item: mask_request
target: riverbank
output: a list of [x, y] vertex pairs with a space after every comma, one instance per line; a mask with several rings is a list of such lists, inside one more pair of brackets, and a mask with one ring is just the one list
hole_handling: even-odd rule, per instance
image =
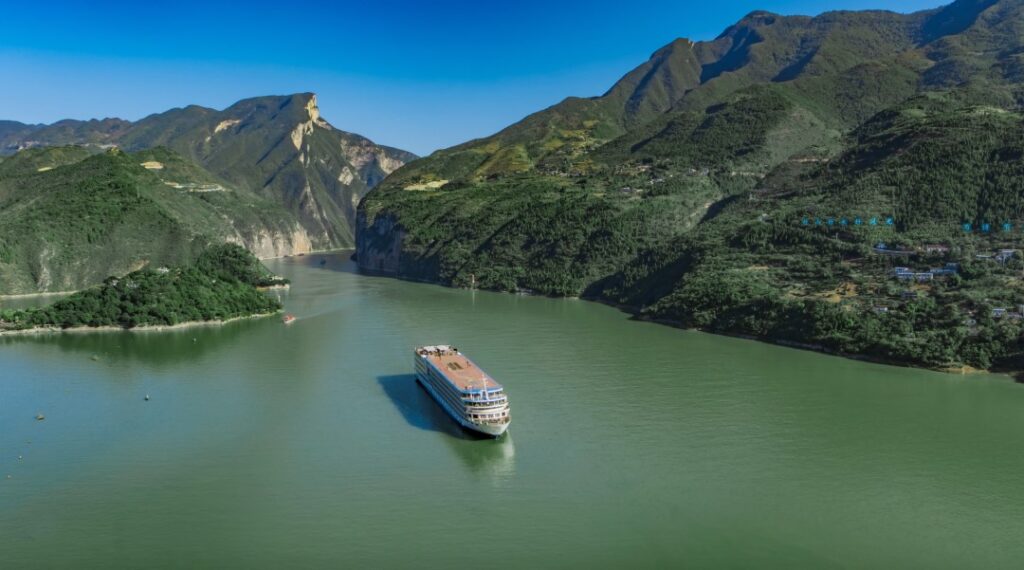
[[[548, 296], [552, 298], [565, 299], [569, 298], [598, 303], [615, 308], [630, 315], [635, 320], [657, 324], [684, 330], [691, 330], [714, 335], [750, 340], [839, 357], [846, 359], [898, 367], [918, 369], [960, 375], [1005, 374], [1020, 382], [1024, 381], [1024, 373], [1016, 370], [987, 370], [954, 363], [934, 367], [908, 361], [888, 358], [878, 355], [844, 352], [833, 350], [821, 345], [800, 342], [779, 338], [696, 328], [674, 320], [644, 314], [642, 308], [618, 303], [603, 298], [590, 296], [572, 297], [562, 297]], [[392, 278], [415, 283], [427, 283], [452, 288], [460, 288], [434, 280], [419, 278], [407, 278], [396, 274], [360, 268], [360, 272], [368, 275]], [[490, 290], [494, 292], [513, 294], [522, 294], [514, 292]]]
[[199, 327], [222, 326], [237, 321], [262, 318], [282, 313], [282, 310], [272, 312], [231, 318], [222, 320], [204, 321], [192, 321], [180, 323], [173, 325], [154, 325], [134, 327], [103, 326], [95, 327], [84, 326], [63, 328], [50, 326], [44, 327], [36, 327], [25, 329], [0, 331], [0, 337], [9, 336], [53, 334], [68, 333], [117, 332], [161, 332]]

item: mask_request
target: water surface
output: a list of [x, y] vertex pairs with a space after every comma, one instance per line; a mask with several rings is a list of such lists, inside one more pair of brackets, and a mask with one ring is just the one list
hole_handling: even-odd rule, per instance
[[[591, 303], [464, 291], [358, 275], [344, 254], [269, 261], [271, 269], [294, 280], [282, 299], [298, 320], [287, 328], [275, 318], [159, 333], [96, 333], [0, 339], [0, 567], [198, 567], [241, 568], [321, 567], [613, 567], [718, 566], [775, 568], [881, 567], [1016, 568], [1024, 563], [1024, 387], [999, 376], [959, 376], [877, 365], [632, 321], [614, 309]], [[515, 415], [508, 438], [477, 440], [460, 431], [412, 380], [411, 347], [440, 341], [456, 344], [507, 387]]]

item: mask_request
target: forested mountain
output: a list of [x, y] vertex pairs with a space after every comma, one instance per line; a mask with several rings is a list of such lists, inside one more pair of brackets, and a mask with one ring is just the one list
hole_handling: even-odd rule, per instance
[[164, 147], [129, 154], [116, 149], [101, 151], [80, 146], [29, 149], [0, 160], [0, 294], [74, 290], [97, 284], [110, 275], [122, 275], [145, 266], [157, 267], [188, 262], [211, 243], [235, 242], [266, 258], [311, 249], [307, 235], [294, 216], [283, 207], [241, 186], [232, 185]]
[[85, 145], [101, 149], [116, 147], [128, 152], [167, 147], [235, 187], [249, 191], [281, 206], [297, 218], [311, 246], [318, 249], [353, 245], [352, 225], [358, 200], [386, 175], [415, 156], [404, 151], [378, 145], [363, 137], [337, 129], [321, 118], [314, 93], [305, 93], [286, 96], [260, 97], [241, 101], [222, 111], [193, 105], [149, 116], [136, 122], [113, 119], [83, 121], [65, 120], [49, 125], [26, 125], [8, 121], [0, 122], [0, 154], [10, 154], [22, 149], [44, 146]]
[[[882, 11], [825, 13], [814, 18], [754, 12], [709, 42], [673, 41], [597, 98], [569, 98], [489, 137], [437, 152], [397, 170], [363, 200], [359, 213], [358, 258], [363, 268], [409, 278], [557, 295], [581, 295], [629, 306], [649, 317], [712, 330], [765, 337], [926, 366], [1021, 367], [1019, 255], [988, 256], [1002, 249], [1016, 249], [1024, 216], [1022, 109], [1024, 95], [1024, 0], [959, 0], [947, 6], [908, 15]], [[895, 267], [904, 267], [919, 278], [896, 277]]]

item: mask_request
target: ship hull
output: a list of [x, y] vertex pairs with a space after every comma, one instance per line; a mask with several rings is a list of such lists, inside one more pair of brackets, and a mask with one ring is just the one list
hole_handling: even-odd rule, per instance
[[450, 404], [437, 392], [430, 379], [422, 377], [424, 376], [417, 370], [416, 378], [417, 382], [426, 389], [428, 393], [449, 416], [464, 428], [473, 432], [496, 438], [500, 436], [506, 432], [511, 422], [497, 424], [478, 424], [470, 421], [451, 408]]

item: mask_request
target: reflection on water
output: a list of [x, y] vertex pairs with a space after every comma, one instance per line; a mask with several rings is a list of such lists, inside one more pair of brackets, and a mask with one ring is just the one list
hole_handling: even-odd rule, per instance
[[77, 353], [94, 360], [105, 362], [122, 362], [129, 361], [150, 364], [173, 363], [196, 358], [221, 349], [254, 330], [266, 326], [269, 321], [278, 322], [273, 316], [231, 322], [226, 324], [162, 330], [49, 333], [0, 336], [0, 348], [55, 348], [64, 353]]
[[385, 375], [377, 378], [382, 389], [410, 426], [422, 430], [439, 432], [445, 435], [446, 442], [460, 459], [474, 472], [490, 476], [505, 477], [511, 476], [514, 471], [514, 446], [510, 431], [501, 437], [496, 439], [473, 432], [462, 427], [441, 408], [417, 381], [414, 374]]

